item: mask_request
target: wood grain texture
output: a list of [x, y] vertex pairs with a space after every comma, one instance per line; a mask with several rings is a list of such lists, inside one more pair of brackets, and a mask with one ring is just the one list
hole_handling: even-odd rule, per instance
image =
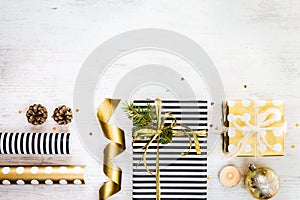
[[[227, 99], [261, 98], [268, 99], [283, 99], [286, 103], [286, 119], [288, 123], [288, 133], [286, 137], [286, 156], [260, 159], [250, 158], [237, 158], [230, 161], [226, 160], [221, 151], [221, 143], [208, 155], [209, 163], [208, 199], [222, 199], [227, 198], [232, 200], [251, 199], [242, 183], [236, 187], [228, 189], [221, 186], [218, 179], [218, 171], [227, 164], [235, 164], [245, 176], [247, 170], [247, 165], [251, 162], [272, 167], [281, 177], [281, 188], [275, 199], [296, 200], [300, 198], [299, 156], [300, 146], [300, 127], [296, 127], [295, 123], [300, 123], [300, 15], [300, 2], [296, 0], [230, 0], [226, 1], [218, 0], [159, 0], [65, 0], [43, 1], [1, 0], [0, 5], [0, 125], [2, 131], [35, 130], [26, 123], [25, 114], [28, 105], [34, 103], [43, 103], [51, 113], [57, 105], [64, 104], [72, 106], [74, 84], [81, 66], [90, 53], [100, 44], [115, 35], [132, 29], [153, 27], [173, 30], [189, 37], [203, 47], [215, 64], [222, 78]], [[72, 155], [67, 157], [55, 156], [15, 156], [1, 155], [0, 164], [87, 164], [86, 186], [0, 186], [0, 200], [52, 199], [81, 199], [98, 199], [98, 190], [105, 179], [101, 164], [93, 159], [81, 144], [74, 123], [66, 128], [74, 135]], [[123, 190], [111, 199], [131, 199], [130, 174], [125, 172]], [[125, 160], [129, 158], [130, 146], [126, 154], [117, 161], [128, 172], [131, 165]], [[51, 129], [55, 124], [52, 120], [48, 120], [42, 131]], [[114, 75], [108, 74], [104, 79], [111, 80]], [[123, 73], [128, 64], [124, 62]], [[19, 109], [23, 110], [22, 114], [17, 113]], [[292, 143], [296, 147], [291, 149]], [[107, 85], [106, 90], [111, 88]], [[242, 87], [246, 84], [247, 88]]]

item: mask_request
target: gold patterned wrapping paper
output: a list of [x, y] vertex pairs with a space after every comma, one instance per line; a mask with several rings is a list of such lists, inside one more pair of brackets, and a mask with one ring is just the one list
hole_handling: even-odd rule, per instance
[[284, 155], [284, 139], [286, 130], [285, 126], [284, 111], [284, 104], [282, 101], [274, 100], [237, 100], [235, 101], [227, 101], [224, 105], [224, 124], [226, 131], [224, 134], [224, 144], [223, 146], [224, 152], [227, 152], [229, 157], [242, 156], [280, 156]]
[[20, 185], [27, 184], [34, 184], [32, 185], [44, 184], [48, 185], [55, 184], [59, 184], [63, 185], [68, 184], [75, 184], [77, 185], [84, 184], [84, 176], [85, 166], [81, 165], [66, 165], [62, 166], [54, 165], [36, 166], [38, 165], [30, 166], [29, 165], [23, 166], [11, 166], [8, 165], [4, 166], [0, 166], [0, 183], [5, 185], [16, 184]]

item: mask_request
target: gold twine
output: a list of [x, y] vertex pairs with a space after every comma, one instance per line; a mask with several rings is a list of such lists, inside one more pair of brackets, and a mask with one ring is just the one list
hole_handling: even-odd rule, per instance
[[104, 161], [103, 170], [105, 174], [110, 180], [104, 183], [100, 189], [99, 194], [99, 200], [105, 200], [117, 193], [121, 190], [122, 174], [122, 170], [111, 161], [114, 158], [125, 150], [125, 144], [124, 131], [116, 126], [108, 124], [109, 119], [110, 119], [118, 105], [121, 100], [115, 99], [110, 99], [106, 98], [99, 108], [97, 113], [98, 119], [102, 128], [104, 135], [108, 139], [113, 141], [107, 145], [104, 150]]

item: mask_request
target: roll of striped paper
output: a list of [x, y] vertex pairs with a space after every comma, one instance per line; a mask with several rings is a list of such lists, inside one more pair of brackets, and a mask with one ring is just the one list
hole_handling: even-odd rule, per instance
[[[189, 147], [189, 139], [185, 136], [178, 136], [174, 137], [172, 143], [165, 145], [160, 145], [160, 153], [159, 157], [160, 173], [161, 199], [188, 199], [207, 200], [207, 137], [199, 137], [199, 142], [201, 146], [201, 155], [197, 155], [194, 145], [189, 154], [185, 156], [181, 156], [181, 153], [187, 151]], [[207, 101], [170, 101], [162, 100], [162, 113], [171, 112], [176, 118], [178, 123], [183, 123], [190, 127], [193, 131], [200, 130], [208, 130], [207, 124], [208, 112]], [[146, 141], [138, 141], [133, 144], [133, 200], [144, 199], [151, 199], [155, 200], [156, 194], [156, 183], [155, 176], [147, 173], [141, 160], [143, 155], [144, 150], [140, 148], [146, 145]], [[153, 142], [150, 146], [147, 155], [147, 165], [152, 172], [155, 172], [156, 154], [156, 142]], [[143, 108], [148, 103], [154, 105], [154, 101], [134, 101], [134, 104]], [[166, 123], [171, 123], [171, 120], [166, 120]], [[173, 129], [180, 129], [180, 127], [176, 127]]]
[[0, 166], [0, 183], [4, 185], [16, 184], [20, 185], [29, 184], [35, 185], [42, 184], [50, 185], [55, 184], [59, 184], [63, 185], [68, 184], [75, 184], [77, 185], [84, 184], [84, 176], [85, 166], [81, 165], [68, 165], [64, 166], [58, 165], [51, 165], [47, 166]]
[[3, 133], [1, 131], [0, 136], [0, 154], [70, 154], [71, 145], [70, 142], [70, 133], [18, 133], [20, 132], [12, 133], [7, 132]]

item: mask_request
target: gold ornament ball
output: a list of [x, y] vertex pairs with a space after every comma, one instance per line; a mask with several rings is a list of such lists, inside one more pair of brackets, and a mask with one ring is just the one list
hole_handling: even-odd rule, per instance
[[271, 169], [266, 167], [256, 168], [255, 165], [251, 164], [250, 163], [249, 168], [250, 170], [245, 180], [245, 183], [246, 187], [249, 191], [252, 196], [257, 199], [263, 200], [272, 198], [278, 192], [279, 188], [279, 178], [277, 174]]

